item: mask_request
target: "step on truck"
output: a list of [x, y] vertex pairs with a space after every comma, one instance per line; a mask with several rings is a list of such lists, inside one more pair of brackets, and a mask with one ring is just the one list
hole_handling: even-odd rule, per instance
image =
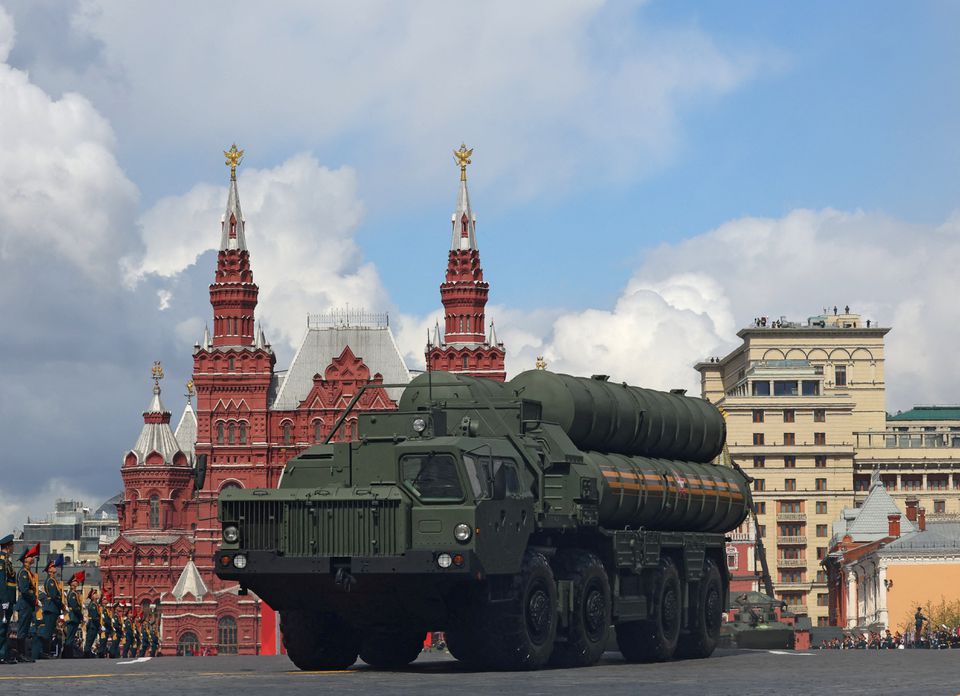
[[[216, 575], [253, 591], [279, 612], [284, 643], [292, 661], [303, 670], [344, 669], [360, 658], [375, 668], [399, 668], [418, 658], [427, 631], [444, 631], [451, 655], [475, 668], [505, 670], [594, 665], [606, 649], [611, 630], [624, 660], [635, 662], [708, 657], [716, 647], [729, 594], [724, 535], [744, 521], [752, 501], [746, 479], [738, 470], [715, 463], [727, 433], [721, 412], [702, 399], [614, 383], [603, 376], [581, 378], [533, 369], [505, 383], [442, 372], [422, 374], [407, 384], [396, 410], [360, 413], [354, 441], [316, 444], [288, 462], [277, 489], [224, 490], [218, 499], [223, 541], [215, 557]], [[340, 428], [352, 404], [334, 426]]]

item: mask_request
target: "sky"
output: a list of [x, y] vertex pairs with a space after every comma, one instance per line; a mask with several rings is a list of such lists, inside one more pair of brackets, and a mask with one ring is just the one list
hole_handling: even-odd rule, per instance
[[694, 362], [733, 349], [737, 330], [762, 315], [803, 321], [826, 307], [846, 305], [892, 331], [887, 336], [887, 410], [960, 401], [960, 375], [950, 368], [960, 332], [955, 310], [960, 262], [960, 5], [952, 2], [622, 2], [546, 0], [527, 2], [187, 2], [0, 0], [0, 312], [5, 330], [0, 368], [1, 528], [50, 511], [55, 497], [78, 497], [94, 507], [120, 489], [120, 460], [140, 431], [154, 359], [166, 365], [163, 398], [177, 420], [192, 365], [192, 348], [212, 316], [208, 298], [229, 174], [220, 153], [235, 142], [247, 152], [237, 176], [254, 274], [261, 290], [258, 315], [284, 369], [303, 335], [306, 315], [344, 306], [390, 312], [392, 327], [410, 368], [422, 368], [425, 333], [436, 319], [459, 173], [450, 154], [462, 141], [474, 149], [469, 182], [490, 305], [511, 374], [531, 367], [539, 354], [558, 372], [599, 373], [653, 388], [699, 388]]

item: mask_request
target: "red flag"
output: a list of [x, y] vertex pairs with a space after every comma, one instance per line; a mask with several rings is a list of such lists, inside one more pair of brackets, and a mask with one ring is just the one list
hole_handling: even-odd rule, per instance
[[40, 553], [40, 543], [37, 543], [35, 546], [28, 550], [24, 551], [19, 559], [22, 564], [26, 559], [34, 557], [38, 557]]

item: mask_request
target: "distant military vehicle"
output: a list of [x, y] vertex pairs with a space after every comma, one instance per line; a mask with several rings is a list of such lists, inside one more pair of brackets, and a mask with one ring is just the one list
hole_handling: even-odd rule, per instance
[[752, 591], [736, 595], [731, 603], [736, 612], [735, 620], [723, 625], [721, 633], [721, 641], [733, 647], [749, 649], [793, 649], [795, 645], [795, 636], [794, 625], [779, 620], [776, 609], [785, 610], [785, 603], [769, 595]]
[[[346, 668], [359, 657], [375, 667], [394, 668], [415, 661], [427, 630], [445, 630], [450, 652], [458, 659], [485, 669], [535, 669], [545, 665], [584, 666], [599, 661], [612, 625], [622, 654], [630, 662], [709, 656], [717, 645], [729, 584], [724, 558], [725, 533], [742, 523], [752, 502], [744, 474], [713, 462], [725, 442], [725, 423], [719, 411], [703, 399], [616, 384], [603, 376], [580, 378], [535, 369], [503, 383], [440, 372], [418, 376], [405, 388], [397, 411], [360, 414], [356, 441], [315, 445], [287, 463], [278, 489], [226, 490], [219, 496], [223, 543], [216, 556], [216, 574], [253, 590], [279, 611], [287, 653], [301, 670]], [[334, 426], [339, 429], [359, 394]]]

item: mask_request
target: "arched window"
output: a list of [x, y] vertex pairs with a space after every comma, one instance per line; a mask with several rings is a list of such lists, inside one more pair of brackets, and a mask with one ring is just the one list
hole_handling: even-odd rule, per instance
[[199, 650], [199, 641], [196, 634], [192, 632], [185, 632], [179, 637], [177, 645], [177, 656], [193, 656], [198, 654]]
[[241, 421], [239, 424], [239, 444], [247, 444], [247, 425], [245, 421]]
[[236, 426], [234, 422], [231, 421], [227, 427], [227, 440], [228, 444], [233, 445], [235, 442], [235, 430]]
[[237, 638], [237, 624], [235, 619], [230, 616], [225, 616], [220, 618], [217, 625], [218, 633], [218, 654], [236, 654], [238, 651]]
[[216, 425], [216, 441], [218, 445], [224, 444], [224, 426], [223, 422], [218, 422]]
[[292, 445], [292, 423], [289, 421], [287, 421], [282, 424], [282, 437], [284, 445]]
[[228, 370], [233, 371], [235, 367], [235, 362], [233, 357], [228, 358]]
[[313, 429], [314, 431], [313, 436], [314, 442], [320, 443], [323, 439], [323, 425], [322, 420], [318, 419], [313, 421]]
[[160, 527], [160, 514], [159, 495], [151, 495], [149, 499], [149, 527], [156, 528]]
[[462, 369], [468, 369], [468, 356], [463, 354], [462, 359]]

